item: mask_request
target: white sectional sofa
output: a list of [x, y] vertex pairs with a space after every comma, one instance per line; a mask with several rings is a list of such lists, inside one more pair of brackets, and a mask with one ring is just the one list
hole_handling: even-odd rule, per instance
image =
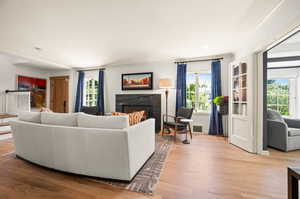
[[13, 137], [16, 149], [16, 154], [20, 157], [31, 162], [50, 168], [66, 172], [104, 178], [130, 181], [154, 152], [155, 146], [155, 119], [149, 119], [133, 126], [129, 126], [128, 116], [93, 116], [82, 113], [67, 114], [53, 113], [39, 113], [27, 112], [25, 113], [20, 113], [18, 121], [11, 121], [10, 124], [12, 128]]

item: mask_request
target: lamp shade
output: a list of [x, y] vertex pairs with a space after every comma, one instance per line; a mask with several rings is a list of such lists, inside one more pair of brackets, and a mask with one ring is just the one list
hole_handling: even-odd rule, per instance
[[161, 78], [159, 82], [159, 87], [162, 88], [173, 88], [173, 83], [171, 79], [169, 78]]

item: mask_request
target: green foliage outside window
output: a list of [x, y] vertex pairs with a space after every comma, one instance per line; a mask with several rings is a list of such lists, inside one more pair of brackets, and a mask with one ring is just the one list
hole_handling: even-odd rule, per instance
[[187, 107], [194, 108], [195, 111], [210, 111], [211, 107], [211, 97], [210, 74], [188, 74], [187, 77]]
[[98, 80], [91, 79], [87, 79], [85, 83], [86, 87], [85, 88], [85, 106], [96, 106], [97, 104], [98, 88]]
[[287, 79], [278, 79], [274, 80], [268, 80], [267, 83], [267, 105], [268, 109], [275, 110], [279, 112], [283, 115], [287, 115], [286, 116], [290, 115], [289, 106], [290, 101], [289, 96], [289, 80]]

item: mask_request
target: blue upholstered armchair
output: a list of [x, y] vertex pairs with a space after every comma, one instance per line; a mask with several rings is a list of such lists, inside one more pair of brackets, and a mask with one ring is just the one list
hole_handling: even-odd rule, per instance
[[279, 112], [271, 110], [267, 110], [267, 119], [268, 141], [268, 145], [271, 147], [284, 151], [290, 151], [300, 149], [300, 120], [296, 119], [291, 119], [283, 118]]

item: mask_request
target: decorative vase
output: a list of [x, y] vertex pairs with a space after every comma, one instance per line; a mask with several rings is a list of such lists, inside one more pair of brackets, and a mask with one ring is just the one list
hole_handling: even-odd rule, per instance
[[228, 103], [225, 104], [216, 106], [218, 107], [217, 108], [218, 112], [222, 115], [227, 115], [228, 113]]

